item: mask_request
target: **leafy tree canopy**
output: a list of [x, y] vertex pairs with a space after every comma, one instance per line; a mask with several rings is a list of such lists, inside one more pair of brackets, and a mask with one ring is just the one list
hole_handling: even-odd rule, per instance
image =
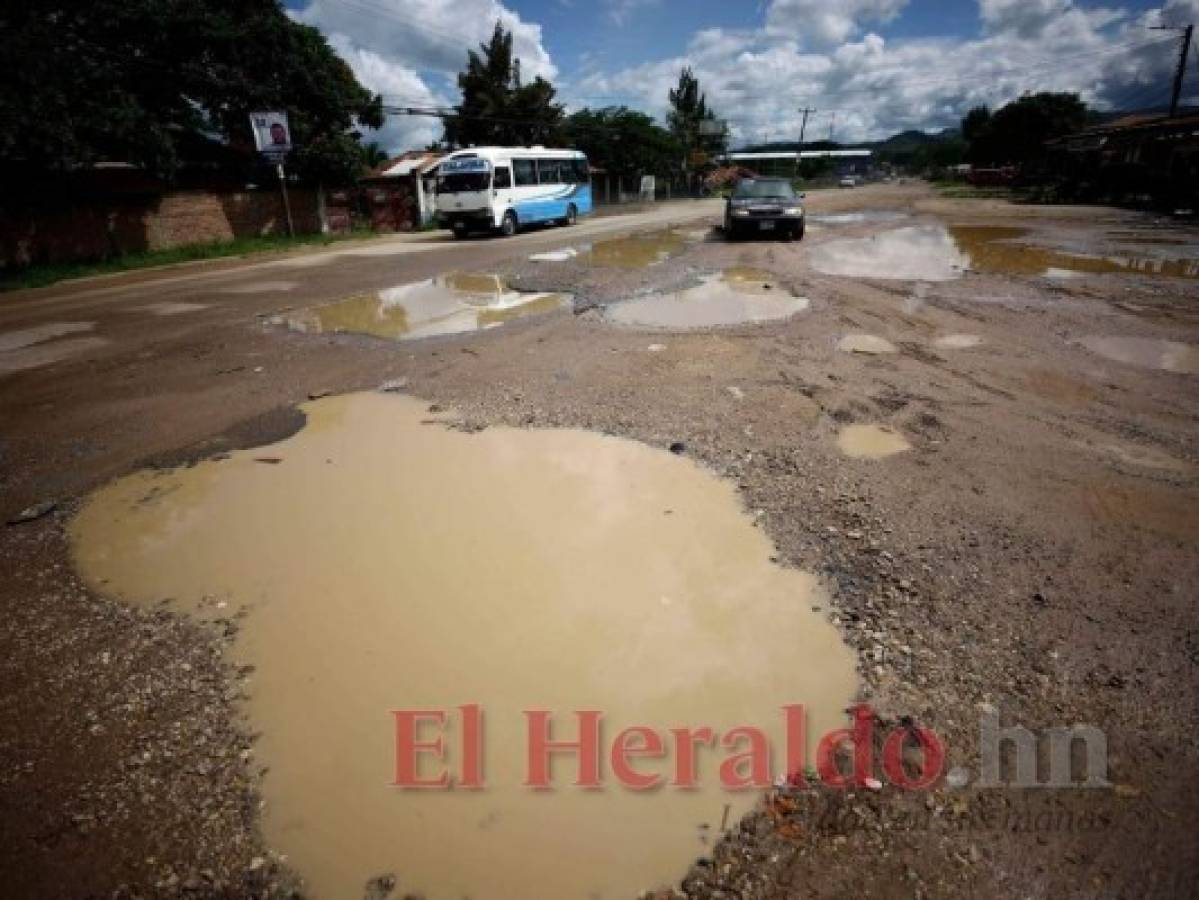
[[478, 52], [468, 51], [467, 68], [457, 76], [462, 98], [456, 108], [458, 115], [445, 121], [445, 142], [452, 146], [520, 145], [558, 143], [561, 139], [563, 107], [553, 101], [557, 92], [550, 83], [539, 76], [527, 84], [522, 84], [519, 60], [513, 56], [513, 36], [497, 21], [492, 37], [486, 44], [481, 44]]
[[290, 165], [313, 177], [337, 179], [355, 176], [363, 163], [354, 124], [378, 128], [383, 122], [381, 99], [363, 88], [317, 30], [290, 20], [276, 0], [247, 0], [234, 4], [210, 0], [50, 0], [42, 3], [5, 5], [0, 14], [0, 72], [0, 160], [26, 168], [60, 171], [102, 160], [129, 161], [168, 178], [180, 163], [180, 149], [203, 135], [227, 138], [231, 144], [252, 147], [248, 113], [260, 109], [287, 109], [295, 147]]
[[1087, 122], [1087, 107], [1076, 93], [1038, 93], [1026, 95], [1002, 107], [987, 118], [972, 110], [963, 121], [962, 130], [970, 145], [968, 155], [970, 162], [983, 165], [1032, 164], [1045, 159], [1045, 141], [1083, 129]]
[[668, 175], [678, 170], [681, 156], [681, 149], [671, 132], [657, 124], [646, 114], [620, 106], [596, 110], [584, 109], [574, 113], [567, 118], [564, 131], [569, 143], [585, 152], [591, 164], [617, 176], [635, 176], [643, 174]]

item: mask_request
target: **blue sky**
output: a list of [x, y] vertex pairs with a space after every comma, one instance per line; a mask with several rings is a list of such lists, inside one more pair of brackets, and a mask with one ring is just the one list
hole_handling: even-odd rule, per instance
[[[694, 68], [711, 102], [742, 142], [784, 138], [797, 132], [800, 106], [818, 109], [809, 127], [842, 140], [876, 139], [906, 128], [939, 129], [955, 124], [972, 104], [999, 105], [1029, 90], [1073, 90], [1100, 109], [1158, 105], [1165, 101], [1178, 42], [1171, 34], [1149, 30], [1153, 23], [1199, 21], [1199, 0], [752, 0], [287, 0], [294, 17], [320, 28], [368, 87], [403, 105], [452, 104], [458, 99], [454, 79], [468, 50], [486, 38], [498, 17], [512, 31], [525, 74], [550, 77], [569, 108], [623, 103], [660, 117], [665, 111], [666, 93], [684, 64]], [[409, 118], [390, 122], [378, 139], [392, 151], [422, 145], [441, 134], [437, 120]], [[1194, 67], [1190, 84], [1199, 84], [1199, 68]]]

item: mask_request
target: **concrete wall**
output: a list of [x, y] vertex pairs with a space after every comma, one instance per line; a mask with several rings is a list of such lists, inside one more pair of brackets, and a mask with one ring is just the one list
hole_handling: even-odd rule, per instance
[[[37, 262], [53, 263], [95, 260], [127, 253], [167, 249], [183, 245], [227, 241], [235, 238], [287, 233], [287, 224], [279, 190], [234, 192], [182, 191], [141, 198], [85, 201], [75, 205], [50, 208], [0, 208], [0, 267], [15, 267]], [[316, 190], [308, 188], [288, 188], [296, 233], [315, 233], [321, 229]]]

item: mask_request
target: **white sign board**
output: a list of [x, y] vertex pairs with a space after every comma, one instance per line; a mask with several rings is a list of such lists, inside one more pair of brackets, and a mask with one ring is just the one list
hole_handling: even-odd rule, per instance
[[291, 136], [286, 111], [267, 111], [265, 112], [254, 112], [250, 114], [256, 149], [261, 152], [273, 157], [282, 157], [292, 149]]
[[640, 192], [640, 198], [642, 202], [653, 202], [655, 197], [656, 181], [655, 176], [651, 175], [644, 175], [641, 177]]

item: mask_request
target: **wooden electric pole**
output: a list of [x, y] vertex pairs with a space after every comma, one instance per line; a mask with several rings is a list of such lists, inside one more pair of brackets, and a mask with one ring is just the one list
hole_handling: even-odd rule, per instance
[[1176, 116], [1179, 101], [1181, 94], [1188, 56], [1193, 34], [1193, 24], [1188, 24], [1184, 31], [1179, 60], [1173, 84], [1170, 112], [1171, 119]]
[[1155, 26], [1150, 30], [1177, 31], [1182, 33], [1182, 41], [1178, 63], [1173, 81], [1169, 117], [1173, 118], [1176, 116], [1184, 80], [1186, 65], [1193, 34], [1193, 23], [1186, 26]]
[[815, 109], [806, 107], [799, 110], [802, 114], [801, 131], [800, 129], [799, 143], [796, 154], [796, 172], [798, 175], [806, 129], [806, 125], [809, 115], [817, 111]]

